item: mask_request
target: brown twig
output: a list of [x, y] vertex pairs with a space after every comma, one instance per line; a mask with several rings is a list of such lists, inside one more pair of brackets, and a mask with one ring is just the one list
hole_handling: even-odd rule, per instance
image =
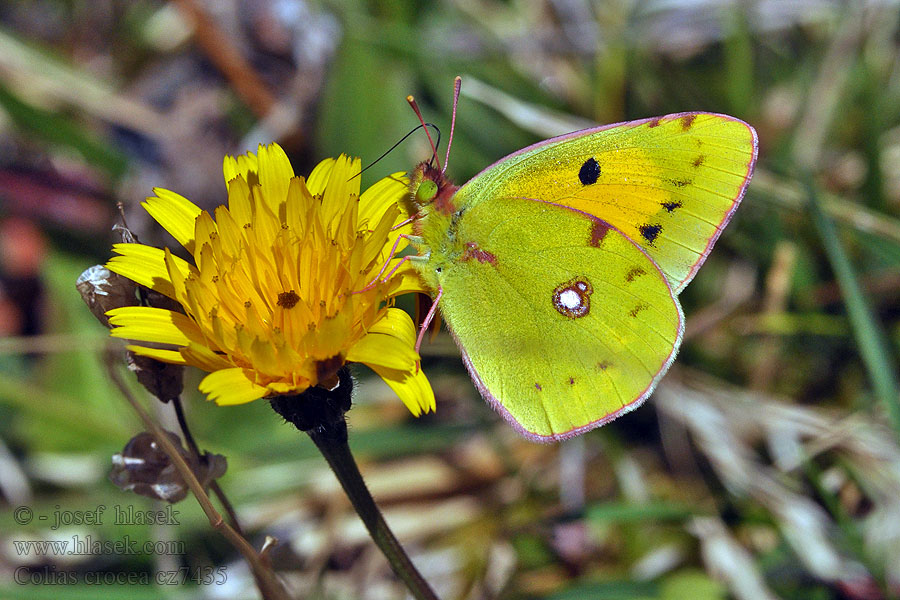
[[222, 73], [233, 87], [236, 93], [259, 118], [266, 118], [276, 103], [276, 98], [227, 36], [195, 0], [175, 0], [185, 17], [194, 25], [194, 38], [199, 46], [212, 62]]
[[109, 376], [138, 415], [144, 425], [155, 437], [157, 442], [171, 461], [179, 474], [191, 490], [214, 529], [218, 530], [241, 554], [249, 565], [262, 595], [267, 600], [290, 600], [290, 597], [269, 566], [250, 543], [230, 526], [217, 511], [196, 476], [163, 430], [151, 417], [132, 394], [116, 370], [114, 360], [107, 360], [106, 363]]
[[[180, 397], [176, 397], [171, 400], [171, 404], [174, 408], [176, 413], [176, 417], [189, 450], [194, 454], [199, 461], [203, 461], [203, 456], [189, 428]], [[209, 484], [211, 491], [216, 495], [229, 518], [231, 525], [240, 536], [244, 535], [233, 506], [217, 481], [214, 478]]]

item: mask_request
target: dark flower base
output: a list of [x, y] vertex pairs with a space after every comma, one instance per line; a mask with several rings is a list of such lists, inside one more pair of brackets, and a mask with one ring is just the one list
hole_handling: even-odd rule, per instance
[[330, 390], [319, 387], [312, 387], [297, 395], [282, 395], [270, 399], [270, 404], [274, 411], [300, 430], [308, 433], [315, 438], [340, 438], [334, 441], [347, 442], [347, 429], [344, 415], [350, 409], [352, 402], [353, 379], [347, 367], [342, 367], [338, 372], [338, 385]]

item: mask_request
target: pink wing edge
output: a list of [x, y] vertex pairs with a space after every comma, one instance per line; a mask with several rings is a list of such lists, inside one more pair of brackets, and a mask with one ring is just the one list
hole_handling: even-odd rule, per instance
[[591, 214], [559, 204], [530, 198], [521, 198], [528, 200], [556, 206], [562, 209], [579, 213], [594, 221], [598, 222], [619, 233], [649, 259], [656, 268], [664, 282], [676, 307], [679, 319], [676, 340], [669, 355], [643, 392], [636, 398], [615, 412], [607, 414], [599, 419], [564, 432], [550, 435], [542, 435], [525, 429], [490, 391], [481, 379], [466, 351], [451, 327], [447, 324], [448, 329], [460, 351], [462, 358], [470, 377], [481, 395], [495, 411], [503, 417], [514, 430], [532, 442], [547, 443], [563, 441], [604, 425], [637, 408], [650, 396], [659, 382], [666, 373], [674, 361], [681, 344], [684, 332], [684, 315], [676, 294], [656, 262], [644, 251], [642, 247], [614, 226]]
[[506, 160], [543, 146], [626, 125], [634, 127], [655, 121], [666, 120], [674, 120], [687, 116], [708, 115], [739, 123], [747, 128], [751, 136], [752, 154], [738, 194], [734, 200], [731, 207], [717, 227], [716, 231], [709, 239], [706, 247], [692, 266], [690, 271], [674, 290], [676, 295], [680, 294], [683, 290], [694, 277], [710, 253], [715, 243], [739, 206], [746, 192], [751, 177], [754, 171], [758, 156], [758, 135], [755, 128], [740, 119], [725, 114], [701, 111], [688, 111], [630, 121], [626, 121], [583, 129], [544, 140], [523, 148], [504, 157], [487, 167], [473, 177], [470, 182], [476, 180], [483, 174]]
[[709, 239], [706, 247], [695, 262], [686, 276], [678, 285], [674, 291], [678, 295], [692, 280], [709, 255], [716, 242], [730, 221], [745, 195], [751, 178], [755, 169], [758, 156], [758, 135], [756, 130], [749, 124], [739, 119], [718, 113], [679, 113], [683, 114], [709, 114], [725, 118], [743, 125], [747, 128], [751, 136], [752, 153], [738, 193], [734, 199], [732, 205], [716, 228], [715, 232]]

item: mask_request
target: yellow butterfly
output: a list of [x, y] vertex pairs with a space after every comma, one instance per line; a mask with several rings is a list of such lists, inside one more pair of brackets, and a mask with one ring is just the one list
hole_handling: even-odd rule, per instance
[[461, 187], [454, 186], [439, 169], [426, 162], [417, 166], [411, 176], [410, 212], [413, 216], [414, 267], [431, 292], [460, 349], [471, 377], [484, 398], [522, 434], [539, 442], [565, 439], [604, 424], [633, 409], [646, 399], [674, 360], [683, 335], [683, 315], [677, 296], [703, 263], [743, 197], [757, 157], [757, 134], [750, 125], [727, 115], [691, 112], [602, 126], [555, 137], [520, 150], [494, 163]]

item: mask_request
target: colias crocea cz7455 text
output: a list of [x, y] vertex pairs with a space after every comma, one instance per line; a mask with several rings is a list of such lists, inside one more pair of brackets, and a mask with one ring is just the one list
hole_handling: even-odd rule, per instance
[[412, 173], [409, 211], [413, 216], [413, 265], [437, 301], [441, 313], [461, 349], [469, 373], [484, 398], [522, 434], [539, 442], [565, 439], [604, 424], [638, 406], [649, 395], [674, 359], [683, 334], [683, 314], [676, 296], [695, 275], [743, 197], [757, 157], [756, 130], [736, 118], [719, 114], [690, 112], [591, 128], [543, 141], [501, 159], [458, 188], [430, 163], [420, 163]]

